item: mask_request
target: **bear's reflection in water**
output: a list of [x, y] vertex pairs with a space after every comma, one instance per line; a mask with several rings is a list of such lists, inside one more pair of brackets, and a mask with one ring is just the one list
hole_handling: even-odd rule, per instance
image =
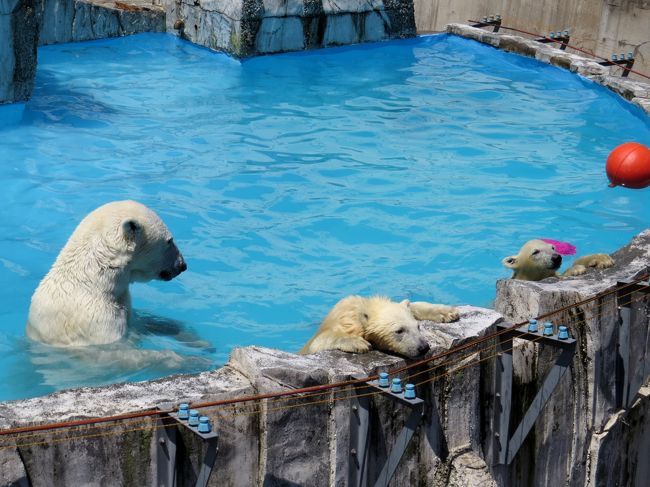
[[178, 321], [141, 312], [134, 312], [130, 327], [125, 337], [121, 340], [110, 344], [79, 347], [54, 347], [34, 341], [29, 342], [29, 355], [36, 372], [43, 377], [43, 384], [57, 389], [143, 380], [151, 377], [202, 371], [217, 367], [214, 357], [215, 349], [210, 343], [202, 339], [189, 327]]

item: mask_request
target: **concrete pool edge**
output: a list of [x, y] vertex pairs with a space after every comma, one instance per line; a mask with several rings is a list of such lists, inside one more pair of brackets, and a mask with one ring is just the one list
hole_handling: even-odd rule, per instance
[[644, 110], [646, 114], [650, 115], [650, 84], [643, 82], [611, 75], [616, 68], [602, 66], [592, 59], [551, 47], [547, 44], [539, 43], [534, 40], [515, 35], [490, 32], [464, 24], [454, 23], [446, 25], [447, 33], [484, 43], [502, 50], [534, 58], [542, 62], [566, 69], [593, 81], [609, 89]]
[[[489, 426], [492, 403], [493, 360], [465, 368], [477, 355], [454, 361], [455, 374], [440, 379], [440, 369], [426, 371], [427, 384], [417, 390], [427, 405], [427, 420], [397, 470], [398, 486], [420, 481], [432, 485], [504, 485], [505, 477], [526, 473], [521, 485], [545, 480], [548, 485], [560, 485], [570, 476], [572, 485], [617, 485], [620, 476], [643, 478], [647, 464], [636, 470], [650, 426], [642, 417], [650, 415], [650, 391], [647, 379], [628, 408], [616, 408], [613, 395], [619, 321], [616, 302], [609, 298], [579, 307], [575, 314], [584, 324], [574, 330], [579, 347], [570, 369], [538, 419], [533, 434], [509, 468], [488, 467], [495, 460]], [[228, 363], [218, 370], [192, 375], [175, 376], [147, 382], [70, 390], [32, 399], [0, 403], [0, 428], [5, 428], [117, 414], [155, 407], [163, 402], [202, 402], [286, 390], [347, 379], [354, 374], [369, 374], [405, 365], [402, 359], [376, 352], [357, 356], [333, 351], [306, 357], [259, 347], [235, 348]], [[295, 409], [285, 402], [209, 410], [220, 436], [220, 450], [210, 485], [278, 485], [287, 480], [298, 485], [345, 485], [350, 457], [349, 401], [337, 401], [328, 393], [323, 402]], [[80, 485], [94, 478], [98, 485], [155, 485], [158, 443], [153, 419], [46, 432], [21, 441], [21, 449], [0, 449], [0, 482], [11, 483], [28, 477], [33, 485]], [[645, 230], [615, 254], [616, 267], [577, 278], [539, 282], [498, 280], [496, 310], [463, 306], [461, 323], [442, 325], [429, 323], [424, 326], [434, 354], [491, 332], [504, 315], [511, 323], [543, 314], [612, 288], [619, 280], [636, 278], [650, 271], [650, 230]], [[554, 357], [535, 347], [526, 346], [515, 354], [513, 397], [527, 396], [542, 381]], [[406, 414], [386, 400], [376, 398], [373, 403], [383, 415], [380, 436], [389, 448], [401, 430]], [[184, 438], [188, 452], [185, 476], [200, 462], [201, 445]], [[606, 467], [615, 462], [624, 467], [608, 472]], [[637, 429], [624, 427], [631, 422], [641, 424]], [[493, 357], [485, 352], [481, 359]]]

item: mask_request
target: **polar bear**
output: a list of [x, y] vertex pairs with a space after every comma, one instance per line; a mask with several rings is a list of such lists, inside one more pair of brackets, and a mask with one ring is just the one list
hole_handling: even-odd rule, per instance
[[336, 349], [348, 352], [362, 353], [367, 352], [372, 348], [388, 352], [392, 352], [412, 358], [425, 354], [429, 349], [429, 345], [422, 335], [419, 320], [429, 320], [439, 322], [450, 322], [459, 319], [459, 314], [456, 309], [450, 306], [404, 300], [398, 303], [382, 296], [376, 296], [368, 298], [357, 296], [348, 296], [337, 303], [326, 316], [316, 333], [301, 350], [299, 354], [310, 354], [323, 350]]
[[538, 281], [550, 277], [566, 277], [582, 275], [590, 268], [606, 269], [614, 265], [613, 259], [608, 254], [592, 254], [577, 259], [572, 266], [561, 275], [557, 271], [562, 263], [562, 257], [556, 250], [555, 245], [540, 239], [535, 239], [527, 242], [523, 245], [518, 254], [506, 257], [502, 261], [504, 266], [513, 270], [512, 278], [521, 280]]
[[50, 270], [40, 283], [32, 297], [26, 329], [26, 333], [31, 339], [57, 346], [80, 346], [112, 343], [124, 337], [132, 313], [129, 284], [136, 281], [144, 282], [156, 279], [169, 281], [188, 268], [167, 227], [154, 211], [135, 201], [116, 201], [97, 208], [81, 221], [59, 254]]

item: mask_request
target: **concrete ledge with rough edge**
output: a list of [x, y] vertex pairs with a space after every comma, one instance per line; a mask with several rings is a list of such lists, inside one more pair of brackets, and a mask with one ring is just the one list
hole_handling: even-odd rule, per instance
[[638, 106], [650, 116], [650, 83], [648, 83], [612, 75], [613, 68], [602, 66], [592, 59], [558, 49], [534, 40], [515, 35], [491, 32], [464, 24], [451, 23], [447, 25], [446, 29], [448, 33], [477, 41], [507, 51], [534, 58], [540, 61], [572, 71], [601, 85], [613, 91]]
[[[181, 375], [148, 382], [119, 384], [106, 387], [68, 390], [37, 398], [0, 403], [0, 429], [117, 414], [152, 408], [162, 403], [204, 402], [317, 385], [346, 380], [357, 374], [369, 375], [407, 365], [404, 359], [375, 351], [358, 355], [331, 351], [305, 356], [259, 347], [233, 349], [229, 362], [219, 370], [192, 375]], [[349, 465], [350, 390], [340, 393], [327, 393], [302, 399], [314, 403], [304, 407], [296, 407], [297, 401], [285, 398], [205, 410], [214, 421], [219, 435], [219, 452], [210, 485], [219, 486], [263, 485], [298, 485], [325, 486], [346, 485]], [[110, 424], [56, 430], [23, 438], [19, 449], [0, 449], [0, 464], [5, 476], [17, 482], [26, 475], [33, 485], [157, 485], [156, 429], [154, 419], [137, 419]], [[448, 483], [449, 478], [489, 480], [489, 471], [479, 452], [481, 424], [480, 382], [483, 368], [475, 366], [433, 382], [425, 382], [453, 368], [457, 363], [421, 373], [412, 382], [424, 382], [417, 391], [437, 413], [428, 415], [398, 469], [396, 478], [406, 479], [393, 485], [413, 485], [418, 478], [427, 485], [468, 485], [462, 482]], [[494, 331], [502, 317], [492, 310], [462, 306], [460, 322], [448, 324], [422, 323], [434, 354]], [[378, 447], [371, 460], [374, 469], [385, 460], [387, 451], [397, 439], [409, 410], [382, 398], [374, 398], [373, 403], [380, 413]], [[188, 454], [182, 467], [185, 483], [192, 483], [200, 465], [201, 445], [192, 438], [182, 437]], [[465, 365], [471, 365], [474, 354], [463, 357]], [[11, 444], [12, 440], [0, 436], [0, 445]], [[406, 371], [401, 378], [408, 380]]]

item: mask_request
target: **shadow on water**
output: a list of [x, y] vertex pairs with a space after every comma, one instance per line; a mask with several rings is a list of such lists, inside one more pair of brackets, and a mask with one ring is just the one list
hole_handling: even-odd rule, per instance
[[[90, 128], [109, 127], [111, 119], [119, 112], [113, 106], [100, 101], [92, 94], [90, 89], [75, 88], [68, 83], [61, 83], [54, 72], [45, 68], [39, 68], [32, 97], [24, 106], [20, 120], [20, 125], [31, 125], [48, 124], [63, 125], [78, 128]], [[14, 116], [13, 121], [17, 121]]]

